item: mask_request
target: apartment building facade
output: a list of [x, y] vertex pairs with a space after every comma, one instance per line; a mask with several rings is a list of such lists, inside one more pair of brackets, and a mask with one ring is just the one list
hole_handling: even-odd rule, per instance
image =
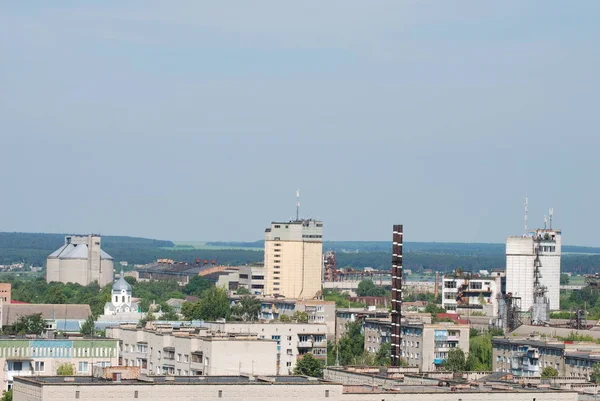
[[588, 342], [567, 342], [555, 339], [507, 338], [497, 337], [492, 340], [493, 351], [492, 356], [493, 371], [510, 373], [516, 376], [533, 377], [539, 377], [544, 368], [553, 367], [559, 372], [559, 376], [575, 376], [579, 377], [589, 375], [595, 361], [600, 359], [600, 345]]
[[73, 374], [78, 375], [90, 375], [93, 366], [110, 366], [119, 364], [119, 350], [118, 341], [109, 339], [29, 339], [1, 338], [0, 343], [0, 364], [4, 367], [0, 371], [0, 381], [2, 385], [2, 390], [8, 390], [12, 388], [14, 377], [19, 376], [44, 376], [55, 375], [59, 366], [65, 364], [73, 365]]
[[361, 325], [363, 320], [368, 318], [373, 319], [389, 319], [391, 315], [389, 310], [385, 309], [379, 309], [372, 307], [365, 308], [337, 308], [336, 310], [335, 331], [335, 337], [338, 341], [346, 332], [346, 327], [349, 322], [361, 321]]
[[308, 323], [317, 323], [326, 324], [327, 328], [327, 337], [330, 341], [335, 339], [335, 329], [336, 307], [335, 302], [331, 301], [315, 300], [300, 300], [285, 298], [261, 298], [261, 319], [268, 320], [275, 320], [284, 315], [292, 317], [297, 312], [303, 312], [307, 314], [308, 319]]
[[497, 272], [491, 275], [482, 276], [480, 275], [472, 275], [467, 273], [447, 275], [443, 276], [442, 293], [442, 305], [447, 311], [456, 313], [457, 309], [471, 309], [482, 312], [487, 316], [498, 316], [498, 295], [502, 293], [505, 283], [504, 273]]
[[260, 339], [257, 335], [249, 333], [212, 332], [206, 328], [177, 328], [167, 324], [156, 325], [154, 329], [139, 329], [134, 326], [107, 327], [107, 337], [117, 339], [121, 342], [123, 366], [139, 366], [141, 373], [151, 375], [192, 376], [250, 374], [276, 374], [276, 342], [269, 339]]
[[448, 357], [448, 352], [454, 348], [461, 348], [467, 356], [469, 349], [470, 326], [466, 324], [460, 324], [444, 323], [430, 324], [407, 322], [401, 326], [401, 355], [409, 366], [416, 366], [423, 372], [437, 371]]
[[265, 270], [264, 266], [244, 265], [246, 266], [240, 266], [239, 271], [239, 278], [238, 287], [242, 287], [247, 289], [254, 295], [263, 295], [265, 287]]
[[259, 339], [276, 340], [276, 348], [274, 353], [277, 363], [276, 375], [289, 375], [293, 373], [298, 359], [304, 355], [310, 353], [317, 359], [326, 360], [327, 354], [327, 325], [323, 323], [283, 323], [274, 321], [265, 323], [255, 322], [206, 322], [205, 326], [212, 332], [241, 334], [250, 333], [257, 335]]
[[272, 222], [270, 228], [265, 229], [264, 270], [265, 285], [264, 294], [273, 296], [278, 295], [288, 298], [305, 299], [311, 299], [317, 296], [322, 290], [323, 264], [323, 241], [322, 237], [323, 231], [323, 222], [311, 219], [283, 222]]

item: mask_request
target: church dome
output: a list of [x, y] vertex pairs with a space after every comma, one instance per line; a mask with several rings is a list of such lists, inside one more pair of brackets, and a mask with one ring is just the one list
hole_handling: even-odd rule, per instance
[[122, 270], [121, 271], [120, 278], [113, 284], [112, 291], [115, 292], [120, 292], [124, 290], [129, 293], [132, 292], [132, 287], [124, 278], [124, 274]]

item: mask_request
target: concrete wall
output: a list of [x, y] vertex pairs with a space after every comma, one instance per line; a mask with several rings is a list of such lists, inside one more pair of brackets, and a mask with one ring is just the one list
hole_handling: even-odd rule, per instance
[[488, 401], [533, 401], [576, 401], [578, 397], [576, 392], [522, 391], [508, 393], [504, 391], [469, 392], [455, 392], [437, 391], [433, 389], [429, 392], [417, 389], [413, 392], [391, 393], [370, 392], [363, 388], [361, 393], [343, 393], [343, 386], [336, 384], [267, 384], [255, 385], [241, 384], [163, 385], [141, 384], [96, 384], [78, 385], [64, 383], [39, 387], [20, 380], [15, 386], [13, 397], [15, 401], [60, 401], [96, 399], [143, 400], [179, 400], [183, 401], [224, 399], [229, 400], [260, 401], [273, 400], [332, 401], [455, 401], [480, 401], [484, 399]]

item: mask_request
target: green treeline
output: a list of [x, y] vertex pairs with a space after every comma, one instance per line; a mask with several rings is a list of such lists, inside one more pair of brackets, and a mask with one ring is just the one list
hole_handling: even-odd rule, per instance
[[[246, 243], [233, 243], [227, 242], [207, 243], [216, 246], [235, 246], [239, 249], [191, 249], [187, 247], [176, 247], [172, 242], [132, 237], [104, 236], [103, 241], [103, 249], [117, 261], [127, 261], [131, 264], [146, 264], [160, 258], [164, 258], [193, 263], [197, 258], [215, 260], [222, 265], [238, 265], [263, 261], [263, 252], [242, 248], [262, 246], [262, 241]], [[504, 244], [422, 243], [406, 243], [404, 250], [404, 267], [411, 270], [429, 269], [445, 272], [457, 269], [472, 270], [503, 268], [505, 264]], [[64, 243], [64, 234], [0, 233], [0, 264], [22, 262], [37, 266], [44, 266], [48, 255]], [[323, 250], [335, 250], [338, 267], [389, 269], [391, 264], [390, 244], [386, 242], [326, 242]], [[600, 265], [600, 254], [590, 254], [594, 252], [600, 252], [599, 248], [564, 246], [563, 252], [574, 252], [562, 255], [562, 271], [580, 274], [594, 273]]]

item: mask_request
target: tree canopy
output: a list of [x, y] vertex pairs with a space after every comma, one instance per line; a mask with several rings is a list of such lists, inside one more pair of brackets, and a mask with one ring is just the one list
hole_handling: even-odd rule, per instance
[[192, 303], [188, 302], [184, 303], [181, 311], [185, 318], [189, 320], [202, 320], [213, 321], [219, 319], [229, 319], [231, 315], [231, 308], [227, 292], [224, 288], [212, 287], [203, 292], [201, 298], [197, 301]]
[[547, 366], [542, 370], [541, 375], [541, 377], [544, 378], [548, 378], [557, 377], [559, 374], [558, 370], [551, 366]]
[[377, 296], [379, 297], [387, 295], [387, 291], [384, 289], [375, 285], [372, 280], [362, 280], [358, 285], [356, 292], [358, 296]]
[[45, 321], [40, 313], [35, 314], [20, 316], [17, 320], [12, 326], [8, 328], [8, 332], [14, 334], [34, 334], [39, 335], [43, 333], [45, 329]]
[[455, 372], [462, 371], [466, 370], [467, 365], [465, 355], [463, 349], [456, 347], [449, 350], [447, 359], [443, 362], [443, 367], [447, 370]]
[[243, 321], [254, 321], [258, 319], [260, 315], [261, 309], [261, 301], [255, 297], [249, 295], [245, 295], [240, 298], [238, 303], [231, 308], [232, 315], [235, 319]]
[[304, 375], [319, 378], [323, 376], [323, 362], [317, 359], [311, 354], [307, 353], [300, 359], [296, 362], [296, 366], [294, 370], [294, 374], [299, 375]]

